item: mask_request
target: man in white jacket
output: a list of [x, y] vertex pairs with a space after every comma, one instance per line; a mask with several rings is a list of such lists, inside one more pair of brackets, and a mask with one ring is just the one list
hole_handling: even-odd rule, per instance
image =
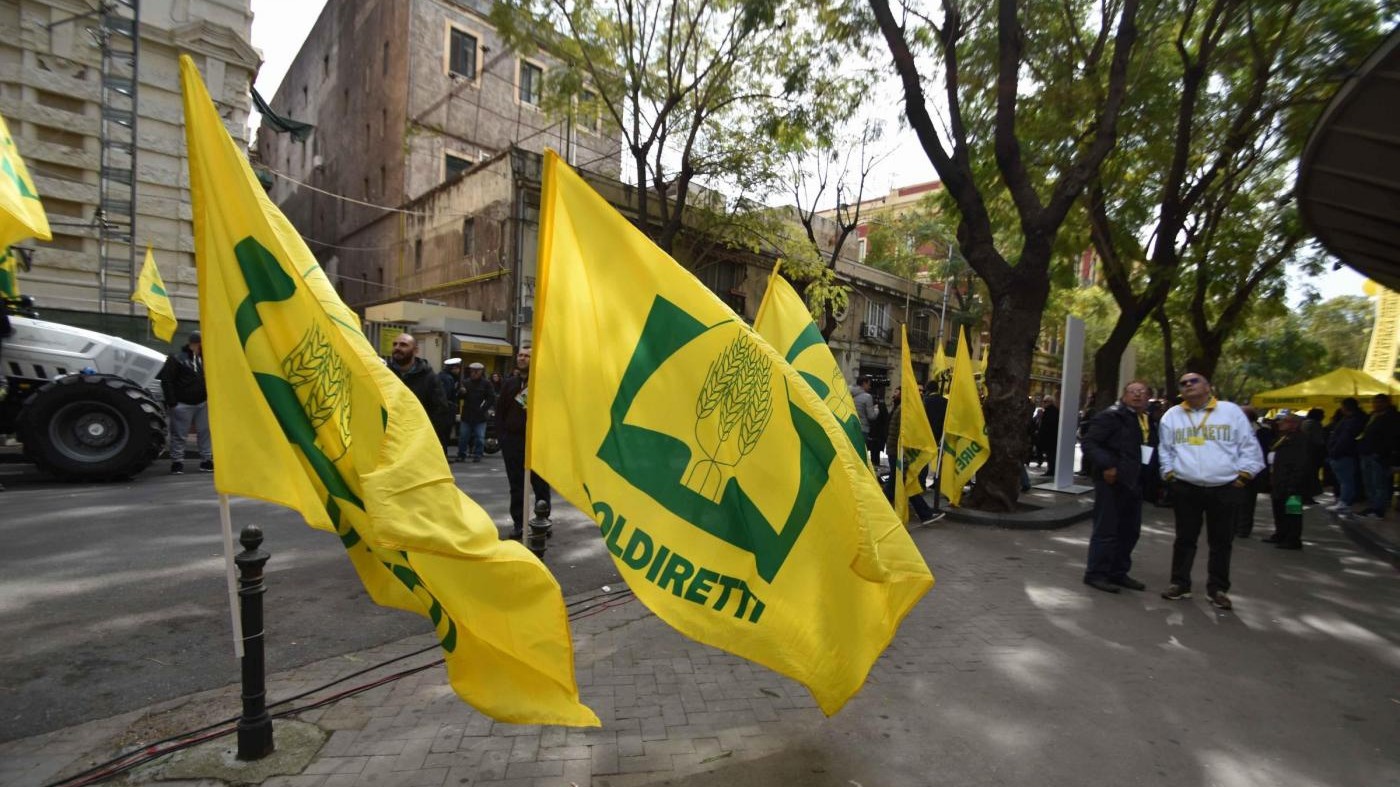
[[1174, 506], [1175, 532], [1170, 585], [1161, 596], [1172, 601], [1191, 597], [1191, 571], [1204, 518], [1209, 549], [1207, 591], [1212, 604], [1220, 609], [1231, 610], [1229, 571], [1234, 530], [1233, 512], [1250, 479], [1264, 469], [1264, 460], [1252, 426], [1238, 405], [1214, 398], [1209, 381], [1200, 373], [1186, 372], [1179, 381], [1183, 402], [1167, 410], [1159, 424], [1159, 456], [1162, 477], [1170, 484]]

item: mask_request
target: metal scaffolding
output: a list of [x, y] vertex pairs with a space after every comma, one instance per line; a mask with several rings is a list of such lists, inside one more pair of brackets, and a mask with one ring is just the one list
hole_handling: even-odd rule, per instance
[[99, 196], [95, 219], [99, 234], [99, 306], [102, 313], [112, 312], [124, 304], [128, 313], [135, 313], [130, 297], [135, 287], [136, 244], [135, 240], [136, 200], [138, 69], [140, 42], [139, 19], [139, 0], [101, 0], [96, 26], [89, 29], [101, 48], [101, 103]]

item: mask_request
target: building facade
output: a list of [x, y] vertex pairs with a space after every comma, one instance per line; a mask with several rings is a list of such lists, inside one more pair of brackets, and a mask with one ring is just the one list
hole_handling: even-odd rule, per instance
[[[359, 309], [394, 300], [439, 297], [455, 303], [468, 297], [440, 284], [477, 275], [477, 257], [500, 251], [499, 218], [473, 212], [491, 198], [446, 194], [444, 186], [512, 149], [540, 152], [552, 147], [577, 166], [614, 177], [620, 169], [620, 139], [596, 118], [556, 117], [541, 109], [540, 81], [554, 64], [547, 56], [522, 57], [509, 51], [487, 19], [491, 3], [462, 0], [329, 0], [271, 102], [275, 113], [316, 127], [303, 141], [264, 125], [258, 134], [258, 155], [272, 178], [271, 196], [304, 237], [347, 303]], [[433, 252], [439, 231], [426, 231], [421, 219], [443, 220], [452, 212], [452, 230], [460, 236], [450, 245], [464, 249], [452, 259]], [[501, 309], [488, 303], [472, 306], [495, 320]], [[406, 206], [428, 197], [427, 211], [407, 211]]]
[[[129, 303], [133, 272], [119, 261], [134, 256], [137, 274], [147, 246], [152, 248], [178, 317], [187, 324], [197, 319], [197, 298], [178, 56], [189, 53], [198, 65], [229, 130], [237, 140], [245, 140], [250, 84], [261, 60], [249, 42], [252, 16], [248, 0], [149, 0], [108, 3], [118, 29], [140, 9], [133, 29], [136, 46], [134, 92], [129, 87], [129, 72], [105, 68], [99, 40], [113, 38], [87, 0], [6, 0], [0, 3], [0, 114], [5, 117], [42, 200], [52, 228], [53, 241], [23, 243], [34, 250], [31, 269], [20, 273], [21, 291], [34, 297], [44, 316], [140, 340], [148, 339], [143, 308]], [[99, 214], [122, 228], [104, 239]], [[125, 235], [126, 243], [111, 241], [114, 234]], [[114, 195], [129, 194], [127, 207]], [[134, 162], [128, 153], [134, 137]]]

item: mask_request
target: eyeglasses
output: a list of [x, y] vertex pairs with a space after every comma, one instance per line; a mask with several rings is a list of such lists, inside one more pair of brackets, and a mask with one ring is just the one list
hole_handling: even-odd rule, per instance
[[1182, 386], [1194, 385], [1202, 382], [1202, 378], [1198, 377], [1192, 377], [1180, 380], [1179, 384]]

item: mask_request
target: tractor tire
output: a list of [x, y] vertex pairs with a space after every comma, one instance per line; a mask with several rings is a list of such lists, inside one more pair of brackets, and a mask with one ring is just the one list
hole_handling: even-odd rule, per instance
[[122, 377], [103, 374], [73, 374], [47, 384], [30, 396], [19, 413], [17, 431], [27, 457], [44, 471], [62, 480], [75, 481], [103, 481], [124, 480], [146, 469], [156, 460], [165, 446], [168, 430], [164, 411], [148, 392]]

